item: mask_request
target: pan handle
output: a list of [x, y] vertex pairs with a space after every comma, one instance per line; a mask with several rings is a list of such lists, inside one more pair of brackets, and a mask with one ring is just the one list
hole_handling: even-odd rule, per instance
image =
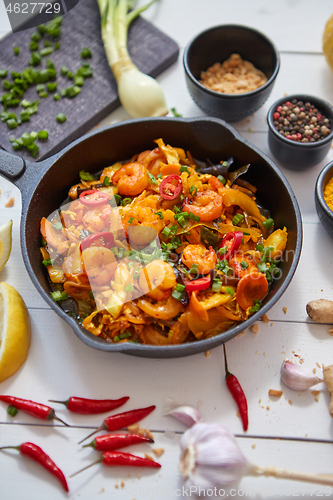
[[10, 180], [15, 183], [15, 179], [19, 177], [24, 173], [26, 166], [24, 160], [20, 157], [16, 155], [9, 153], [2, 149], [0, 149], [0, 173]]
[[35, 186], [38, 180], [38, 176], [41, 170], [50, 167], [57, 159], [61, 153], [58, 153], [44, 160], [35, 162], [30, 162], [21, 158], [17, 155], [8, 152], [0, 148], [0, 174], [7, 178], [10, 181], [21, 191], [22, 201], [24, 201], [31, 186]]

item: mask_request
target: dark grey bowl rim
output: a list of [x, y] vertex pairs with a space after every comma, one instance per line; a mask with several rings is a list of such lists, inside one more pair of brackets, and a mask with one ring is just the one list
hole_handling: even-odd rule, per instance
[[[209, 28], [195, 35], [187, 44], [184, 50], [183, 59], [183, 63], [186, 74], [197, 87], [202, 90], [213, 96], [228, 99], [240, 99], [255, 95], [257, 94], [269, 86], [276, 78], [280, 68], [280, 55], [277, 47], [271, 39], [267, 35], [256, 29], [245, 25], [233, 24], [225, 24], [221, 25], [217, 25]], [[220, 29], [221, 28], [236, 28], [255, 33], [265, 40], [270, 45], [274, 52], [276, 57], [276, 65], [273, 73], [269, 79], [260, 87], [251, 91], [239, 94], [230, 94], [222, 93], [209, 89], [203, 85], [195, 78], [188, 65], [188, 53], [193, 43], [200, 37], [209, 32]]]
[[333, 160], [327, 164], [321, 171], [318, 176], [316, 183], [315, 189], [315, 193], [317, 200], [319, 203], [321, 207], [328, 217], [332, 220], [332, 225], [333, 223], [333, 212], [328, 206], [324, 198], [324, 193], [323, 195], [324, 187], [324, 180], [327, 175], [327, 173], [331, 171], [332, 173], [331, 177], [333, 177]]
[[[273, 103], [269, 109], [267, 116], [267, 121], [269, 128], [270, 132], [283, 143], [296, 149], [312, 149], [317, 148], [330, 142], [333, 138], [333, 107], [330, 103], [323, 99], [317, 96], [306, 94], [299, 93], [301, 94], [294, 94], [285, 96], [280, 98]], [[330, 119], [331, 125], [332, 125], [330, 134], [322, 140], [311, 143], [304, 143], [296, 142], [286, 138], [279, 133], [274, 126], [272, 117], [275, 110], [278, 106], [287, 101], [291, 101], [292, 99], [296, 99], [301, 100], [305, 102], [307, 101], [316, 105], [317, 107], [327, 109], [330, 113], [325, 112], [325, 116]], [[319, 105], [311, 101], [318, 101]], [[328, 113], [331, 116], [327, 116]]]

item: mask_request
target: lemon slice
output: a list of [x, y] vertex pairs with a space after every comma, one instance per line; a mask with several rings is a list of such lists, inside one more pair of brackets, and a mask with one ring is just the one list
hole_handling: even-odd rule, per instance
[[30, 322], [26, 306], [21, 296], [14, 287], [4, 282], [0, 282], [0, 382], [1, 382], [13, 375], [19, 369], [26, 359], [30, 344]]
[[323, 37], [323, 50], [326, 60], [332, 71], [333, 71], [333, 13], [330, 18], [328, 20], [325, 27]]
[[0, 271], [3, 269], [9, 258], [11, 252], [12, 242], [12, 220], [10, 220], [4, 224], [0, 226]]

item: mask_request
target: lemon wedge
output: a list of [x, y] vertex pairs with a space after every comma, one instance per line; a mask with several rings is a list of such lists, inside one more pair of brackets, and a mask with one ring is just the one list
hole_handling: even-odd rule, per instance
[[328, 20], [325, 27], [323, 35], [323, 50], [326, 60], [332, 71], [333, 71], [333, 13], [330, 18]]
[[21, 296], [14, 287], [4, 282], [0, 282], [0, 383], [17, 372], [27, 357], [30, 344], [30, 322], [28, 312], [25, 304]]
[[10, 220], [4, 224], [0, 226], [0, 271], [3, 269], [8, 260], [10, 256], [12, 245], [12, 224], [13, 226], [12, 220]]

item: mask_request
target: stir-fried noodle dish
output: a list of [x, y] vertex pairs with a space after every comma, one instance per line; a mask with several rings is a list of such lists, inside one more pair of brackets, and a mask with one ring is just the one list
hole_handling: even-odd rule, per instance
[[250, 315], [259, 310], [273, 280], [280, 276], [281, 271], [278, 265], [286, 246], [287, 228], [274, 228], [274, 221], [256, 200], [256, 187], [241, 177], [248, 165], [230, 174], [229, 168], [232, 160], [221, 159], [220, 165], [204, 164], [193, 159], [190, 152], [165, 144], [162, 139], [156, 139], [156, 148], [139, 152], [128, 161], [105, 167], [100, 175], [94, 176], [84, 170], [79, 173], [79, 183], [69, 188], [69, 201], [48, 217], [41, 220], [40, 228], [42, 237], [41, 251], [43, 263], [47, 269], [53, 298], [70, 315], [76, 318], [86, 330], [110, 343], [127, 342], [156, 345], [172, 345], [199, 340], [214, 336], [247, 319]]

